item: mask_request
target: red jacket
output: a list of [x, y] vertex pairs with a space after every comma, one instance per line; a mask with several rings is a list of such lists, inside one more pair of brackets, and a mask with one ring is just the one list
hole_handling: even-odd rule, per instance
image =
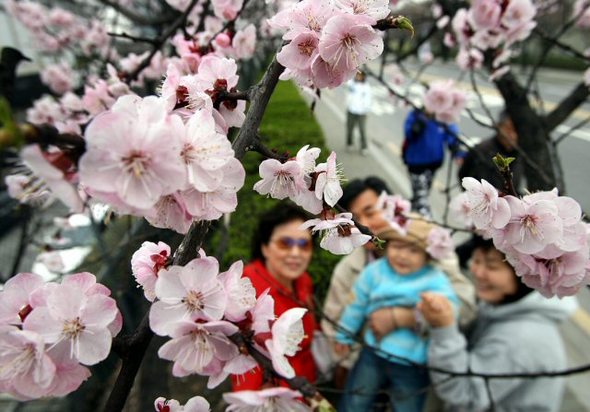
[[[301, 349], [292, 357], [287, 357], [297, 376], [303, 376], [313, 383], [316, 379], [316, 367], [311, 350], [311, 342], [314, 331], [317, 327], [313, 312], [313, 291], [312, 280], [306, 272], [294, 281], [294, 292], [290, 292], [277, 282], [267, 270], [264, 263], [258, 259], [244, 267], [244, 276], [250, 279], [256, 291], [257, 296], [269, 288], [269, 295], [273, 297], [275, 314], [278, 317], [289, 309], [299, 307], [306, 307], [310, 310], [303, 316], [303, 324], [305, 336], [300, 345]], [[232, 385], [234, 391], [247, 390], [256, 390], [261, 389], [263, 382], [263, 374], [261, 369], [259, 367], [240, 376], [232, 375]], [[285, 381], [280, 381], [281, 386], [288, 386]]]

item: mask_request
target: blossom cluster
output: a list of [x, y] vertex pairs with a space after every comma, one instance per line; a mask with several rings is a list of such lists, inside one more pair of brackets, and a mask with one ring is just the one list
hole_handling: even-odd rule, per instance
[[590, 269], [589, 226], [581, 220], [582, 214], [580, 205], [572, 198], [558, 195], [557, 189], [529, 194], [520, 199], [510, 195], [501, 197], [496, 189], [486, 181], [465, 177], [462, 182], [467, 197], [464, 205], [468, 207], [475, 227], [485, 238], [492, 238], [496, 247], [504, 254], [524, 283], [548, 297], [555, 295], [561, 297], [575, 294], [581, 287], [590, 283]]
[[315, 215], [321, 214], [321, 218], [311, 219], [304, 223], [301, 228], [306, 229], [311, 228], [312, 232], [322, 232], [321, 247], [336, 254], [348, 254], [355, 248], [364, 244], [372, 238], [368, 235], [362, 234], [353, 222], [351, 213], [344, 213], [336, 214], [331, 211], [343, 194], [341, 186], [342, 174], [337, 163], [335, 151], [330, 154], [325, 163], [316, 164], [316, 160], [320, 154], [320, 148], [311, 148], [307, 145], [299, 150], [296, 157], [282, 162], [276, 159], [266, 159], [259, 165], [259, 172], [262, 179], [254, 185], [254, 190], [261, 194], [277, 199], [289, 198], [307, 211]]
[[448, 124], [456, 123], [460, 118], [462, 112], [466, 104], [466, 96], [464, 92], [457, 88], [452, 80], [435, 81], [430, 84], [428, 89], [423, 98], [424, 108], [427, 113], [433, 114], [437, 121]]
[[481, 67], [484, 59], [483, 51], [491, 50], [496, 51], [494, 60], [492, 64], [494, 71], [491, 78], [498, 78], [510, 70], [510, 66], [506, 63], [511, 56], [511, 49], [512, 45], [527, 38], [537, 24], [534, 20], [537, 10], [532, 0], [474, 0], [468, 10], [464, 8], [457, 11], [452, 21], [453, 34], [448, 32], [444, 42], [450, 47], [458, 43], [460, 48], [457, 58], [457, 62], [462, 69], [477, 69]]
[[[375, 206], [376, 210], [382, 213], [382, 216], [391, 228], [395, 230], [403, 236], [407, 236], [409, 226], [411, 219], [424, 218], [415, 213], [411, 213], [411, 203], [406, 199], [399, 195], [388, 195], [385, 191], [381, 193]], [[451, 237], [449, 230], [439, 226], [434, 226], [427, 235], [426, 242], [427, 247], [426, 250], [431, 257], [438, 260], [446, 258], [454, 249], [454, 243]]]
[[200, 250], [200, 256], [183, 266], [175, 265], [166, 266], [161, 263], [169, 248], [161, 242], [157, 245], [147, 242], [135, 253], [132, 263], [135, 277], [145, 288], [146, 284], [153, 285], [154, 302], [151, 307], [149, 315], [150, 327], [156, 334], [172, 338], [159, 349], [158, 354], [162, 359], [173, 361], [173, 375], [179, 377], [195, 374], [209, 376], [208, 388], [216, 387], [231, 374], [241, 375], [256, 367], [257, 363], [245, 347], [238, 347], [230, 337], [241, 332], [250, 342], [256, 350], [270, 359], [276, 372], [286, 378], [294, 378], [294, 371], [287, 358], [296, 353], [304, 336], [302, 318], [307, 309], [291, 308], [275, 320], [274, 300], [266, 291], [257, 298], [255, 289], [248, 278], [242, 277], [243, 265], [241, 261], [236, 262], [225, 272], [219, 273], [219, 261]]
[[122, 326], [122, 318], [115, 301], [110, 296], [110, 290], [96, 281], [95, 275], [84, 272], [64, 277], [60, 283], [45, 283], [40, 276], [30, 273], [20, 273], [6, 282], [0, 296], [0, 390], [23, 400], [51, 396], [63, 396], [77, 389], [91, 374], [87, 367], [104, 360], [109, 354], [113, 337], [117, 335]]
[[287, 68], [282, 79], [294, 78], [300, 84], [320, 88], [334, 88], [351, 78], [361, 66], [381, 54], [384, 46], [382, 36], [372, 27], [379, 20], [388, 16], [390, 12], [388, 0], [303, 0], [280, 12], [269, 20], [271, 27], [284, 31], [283, 39], [288, 42], [277, 55], [277, 61]]
[[154, 407], [156, 412], [210, 412], [210, 406], [208, 401], [202, 397], [196, 396], [188, 400], [185, 405], [181, 405], [177, 400], [173, 399], [166, 399], [162, 397], [157, 398], [154, 403]]
[[85, 56], [95, 56], [106, 57], [109, 51], [110, 39], [103, 24], [95, 19], [88, 21], [69, 11], [58, 7], [49, 8], [38, 2], [30, 1], [5, 0], [4, 5], [6, 10], [20, 22], [33, 35], [36, 47], [45, 52], [53, 53], [68, 48], [76, 47], [78, 52]]

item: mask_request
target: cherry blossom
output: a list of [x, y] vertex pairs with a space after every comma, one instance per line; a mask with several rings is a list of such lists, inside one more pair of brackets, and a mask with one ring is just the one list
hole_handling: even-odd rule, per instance
[[50, 65], [44, 68], [41, 73], [41, 80], [50, 87], [52, 91], [60, 95], [72, 90], [75, 85], [73, 81], [75, 76], [70, 66], [62, 62], [54, 65]]
[[275, 371], [286, 378], [293, 378], [295, 374], [294, 370], [286, 358], [286, 356], [293, 356], [300, 349], [299, 345], [304, 337], [304, 332], [302, 318], [308, 309], [298, 308], [293, 308], [284, 312], [273, 324], [271, 328], [272, 339], [266, 341], [265, 345], [269, 352]]
[[176, 323], [169, 335], [174, 338], [165, 343], [158, 351], [159, 358], [174, 361], [173, 372], [174, 376], [180, 377], [195, 373], [204, 374], [205, 370], [212, 362], [226, 361], [238, 356], [238, 348], [226, 337], [239, 331], [238, 327], [226, 321], [216, 321], [200, 323], [185, 320]]
[[171, 255], [171, 250], [169, 246], [163, 242], [154, 243], [146, 241], [142, 243], [141, 247], [134, 253], [131, 259], [131, 264], [132, 272], [137, 282], [143, 289], [145, 297], [151, 302], [155, 301], [155, 284], [158, 277], [158, 273], [160, 269], [164, 268]]
[[112, 337], [108, 327], [115, 319], [118, 311], [115, 301], [111, 298], [98, 293], [88, 296], [83, 293], [83, 289], [72, 284], [63, 284], [47, 290], [46, 302], [47, 306], [36, 307], [25, 320], [22, 328], [41, 334], [48, 343], [68, 346], [70, 358], [75, 359], [86, 365], [93, 365], [106, 358], [110, 350]]
[[361, 246], [370, 240], [371, 236], [363, 234], [354, 226], [351, 213], [340, 213], [333, 218], [328, 220], [316, 219], [310, 219], [300, 226], [302, 230], [312, 227], [312, 232], [322, 232], [322, 240], [319, 242], [321, 247], [335, 254], [349, 254], [355, 248]]
[[210, 412], [210, 405], [208, 401], [204, 398], [200, 396], [196, 396], [189, 399], [185, 405], [181, 405], [177, 400], [173, 399], [168, 400], [162, 397], [157, 398], [154, 403], [155, 411], [160, 412]]
[[[80, 181], [86, 187], [102, 192], [116, 194], [128, 206], [140, 209], [147, 209], [155, 205], [161, 196], [172, 193], [185, 183], [182, 166], [177, 160], [180, 156], [181, 145], [178, 136], [184, 135], [184, 126], [179, 117], [166, 115], [164, 100], [151, 96], [143, 99], [133, 96], [122, 96], [111, 110], [96, 117], [86, 129], [87, 150], [80, 160]], [[162, 140], [167, 141], [166, 145], [161, 144]]]
[[335, 205], [341, 197], [343, 193], [340, 183], [342, 179], [342, 174], [336, 162], [336, 153], [332, 152], [328, 157], [327, 162], [316, 167], [316, 171], [318, 174], [315, 186], [315, 194], [318, 199], [323, 199], [325, 203], [331, 206]]
[[449, 256], [454, 250], [455, 246], [450, 233], [447, 229], [437, 226], [431, 230], [428, 234], [427, 239], [427, 246], [426, 250], [430, 256], [435, 259], [440, 260], [445, 258]]
[[234, 322], [238, 322], [245, 319], [247, 312], [253, 309], [256, 304], [256, 292], [249, 278], [242, 277], [243, 265], [243, 261], [237, 261], [231, 265], [228, 271], [224, 272], [219, 275], [220, 280], [224, 283], [224, 288], [228, 296], [228, 301], [233, 303], [227, 306], [224, 315], [227, 320]]
[[370, 24], [375, 24], [378, 20], [383, 19], [388, 16], [390, 12], [389, 5], [389, 0], [335, 0], [335, 4], [341, 8], [344, 11], [351, 14], [359, 15], [368, 17], [367, 22]]
[[283, 199], [287, 197], [295, 197], [302, 189], [306, 187], [301, 166], [297, 161], [292, 160], [282, 163], [275, 159], [269, 159], [262, 161], [259, 167], [259, 173], [262, 179], [254, 185], [253, 189], [262, 195], [268, 195], [273, 198], [278, 199]]
[[271, 411], [276, 412], [281, 411], [310, 412], [312, 409], [296, 399], [302, 396], [300, 392], [280, 387], [282, 388], [271, 388], [258, 391], [242, 391], [231, 393], [224, 393], [223, 398], [229, 405], [226, 411], [240, 412]]
[[479, 182], [475, 179], [468, 177], [462, 179], [462, 186], [466, 191], [468, 200], [467, 201], [471, 211], [471, 217], [476, 228], [486, 232], [493, 228], [498, 229], [504, 227], [509, 221], [511, 217], [511, 212], [510, 207], [506, 199], [499, 197], [496, 189], [483, 179]]
[[159, 300], [154, 303], [150, 310], [150, 326], [154, 332], [160, 335], [170, 335], [174, 331], [175, 323], [184, 321], [209, 320], [214, 321], [222, 319], [226, 306], [226, 294], [218, 278], [219, 270], [219, 264], [215, 258], [203, 256], [191, 261], [184, 266], [173, 265], [161, 270], [158, 274], [155, 288], [156, 296]]
[[409, 201], [398, 195], [389, 195], [385, 192], [382, 192], [379, 197], [375, 206], [376, 210], [382, 211], [383, 218], [389, 223], [392, 228], [403, 234], [406, 233], [409, 220], [407, 216], [410, 212], [411, 208], [411, 204]]
[[362, 17], [351, 15], [341, 15], [332, 17], [326, 24], [322, 31], [322, 35], [319, 44], [319, 48], [322, 59], [332, 65], [336, 71], [347, 73], [346, 77], [353, 75], [357, 69], [368, 61], [374, 59], [382, 53], [383, 49], [383, 40], [379, 35]]
[[43, 279], [38, 275], [31, 273], [20, 273], [6, 281], [3, 288], [0, 292], [0, 324], [21, 325], [23, 321], [33, 309], [30, 302], [29, 297], [32, 292], [44, 284]]
[[256, 44], [256, 27], [252, 24], [250, 24], [244, 28], [236, 33], [231, 41], [231, 45], [234, 50], [234, 54], [237, 59], [246, 60], [253, 56], [255, 50]]
[[55, 376], [56, 366], [46, 352], [44, 339], [41, 335], [31, 331], [21, 330], [15, 327], [0, 326], [0, 385], [21, 398], [36, 398], [45, 395]]
[[558, 215], [558, 210], [555, 204], [546, 200], [530, 201], [524, 201], [508, 195], [506, 199], [510, 208], [510, 220], [503, 230], [503, 236], [499, 237], [499, 242], [505, 241], [520, 253], [527, 254], [532, 254], [540, 251], [550, 244], [558, 241], [562, 237], [563, 229], [563, 223]]

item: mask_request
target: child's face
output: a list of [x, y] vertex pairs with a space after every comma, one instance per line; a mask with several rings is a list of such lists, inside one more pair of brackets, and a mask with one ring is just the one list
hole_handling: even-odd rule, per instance
[[420, 247], [413, 243], [400, 240], [389, 240], [386, 247], [387, 258], [391, 266], [398, 274], [403, 275], [409, 274], [417, 271], [426, 265], [428, 258], [427, 253]]

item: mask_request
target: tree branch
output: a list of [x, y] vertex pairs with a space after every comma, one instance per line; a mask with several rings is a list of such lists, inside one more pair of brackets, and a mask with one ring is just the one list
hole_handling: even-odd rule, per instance
[[547, 131], [549, 132], [553, 130], [563, 122], [582, 104], [587, 100], [590, 93], [590, 87], [583, 82], [581, 82], [571, 91], [570, 95], [561, 101], [558, 106], [545, 116], [544, 121]]

